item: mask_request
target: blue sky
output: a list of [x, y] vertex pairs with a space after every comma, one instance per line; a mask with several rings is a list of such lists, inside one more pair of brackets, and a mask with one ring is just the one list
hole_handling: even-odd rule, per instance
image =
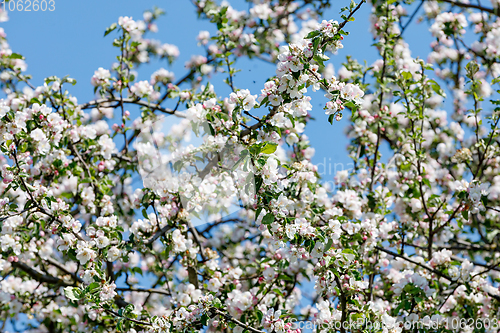
[[[181, 55], [171, 68], [164, 62], [140, 67], [138, 80], [149, 79], [152, 72], [161, 67], [174, 71], [178, 78], [185, 73], [184, 64], [192, 54], [204, 54], [204, 50], [197, 46], [196, 37], [200, 30], [216, 31], [214, 25], [205, 20], [198, 20], [192, 3], [188, 0], [143, 1], [120, 0], [96, 1], [69, 1], [55, 0], [55, 10], [42, 12], [9, 12], [10, 20], [2, 25], [6, 32], [9, 43], [14, 52], [25, 55], [28, 66], [27, 72], [33, 76], [33, 82], [38, 85], [42, 84], [44, 78], [53, 75], [61, 77], [69, 75], [77, 80], [77, 85], [69, 89], [81, 104], [93, 98], [93, 90], [90, 84], [90, 79], [96, 69], [100, 67], [109, 68], [116, 59], [116, 49], [111, 46], [113, 34], [103, 37], [104, 30], [120, 16], [131, 16], [136, 19], [141, 19], [143, 11], [156, 5], [165, 10], [167, 14], [158, 20], [159, 32], [149, 36], [162, 42], [178, 45]], [[324, 163], [326, 174], [323, 181], [332, 181], [336, 163], [342, 163], [347, 169], [349, 161], [346, 152], [347, 140], [344, 133], [344, 128], [348, 123], [347, 117], [331, 125], [327, 122], [327, 118], [322, 109], [325, 99], [318, 93], [313, 96], [313, 109], [312, 114], [316, 119], [307, 127], [306, 132], [316, 150], [313, 163]], [[349, 23], [346, 29], [352, 34], [344, 39], [344, 48], [330, 60], [337, 70], [348, 54], [361, 61], [365, 58], [370, 65], [376, 58], [376, 49], [370, 45], [374, 42], [369, 31], [369, 5], [365, 4], [355, 16], [357, 21]], [[274, 74], [274, 67], [259, 60], [240, 59], [235, 66], [242, 70], [235, 77], [236, 87], [249, 89], [254, 94], [258, 94], [266, 79]], [[420, 44], [419, 53], [414, 55], [427, 56], [429, 39], [424, 42], [418, 30], [427, 27], [418, 26], [405, 32], [405, 36]], [[349, 0], [336, 0], [332, 6], [326, 13], [324, 18], [340, 20], [339, 13], [340, 8], [349, 4]], [[220, 96], [227, 96], [229, 90], [222, 82], [223, 76], [219, 75], [212, 80]], [[242, 0], [230, 1], [236, 9], [249, 8]], [[343, 168], [338, 164], [337, 169]]]

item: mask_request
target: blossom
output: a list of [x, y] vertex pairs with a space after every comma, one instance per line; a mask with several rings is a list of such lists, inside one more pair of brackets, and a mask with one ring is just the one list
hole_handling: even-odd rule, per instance
[[275, 270], [273, 267], [270, 266], [266, 268], [263, 273], [264, 278], [269, 281], [273, 279], [274, 279], [275, 275], [276, 275]]
[[6, 114], [10, 109], [6, 104], [4, 100], [2, 99], [0, 99], [0, 118], [4, 117]]
[[243, 102], [243, 107], [245, 111], [249, 111], [253, 108], [256, 103], [256, 99], [255, 96], [251, 95], [247, 95], [249, 96], [246, 96]]
[[480, 184], [477, 182], [471, 182], [467, 190], [469, 193], [469, 198], [472, 203], [472, 208], [471, 212], [472, 214], [476, 214], [480, 211], [484, 211], [485, 209], [483, 204], [481, 200], [482, 196], [487, 196], [488, 194], [488, 189], [489, 185], [488, 183], [484, 183]]
[[108, 249], [108, 258], [107, 256], [108, 261], [113, 262], [117, 260], [121, 257], [121, 253], [120, 249], [115, 246], [113, 246]]
[[[299, 1], [253, 1], [250, 8], [234, 9], [229, 2], [193, 0], [199, 15], [221, 25], [214, 40], [208, 31], [200, 31], [197, 40], [207, 53], [186, 58], [187, 71], [175, 85], [174, 68], [155, 68], [145, 82], [137, 80], [145, 63], [171, 62], [180, 55], [178, 47], [150, 38], [161, 10], [145, 11], [143, 21], [120, 16], [114, 43], [119, 60], [108, 69], [98, 68], [89, 80], [99, 96], [80, 103], [70, 86], [73, 79], [49, 77], [39, 87], [25, 72], [27, 63], [9, 47], [4, 29], [0, 27], [0, 82], [5, 96], [0, 102], [0, 249], [0, 271], [6, 274], [0, 284], [0, 305], [8, 318], [18, 318], [20, 313], [33, 315], [43, 331], [45, 323], [56, 323], [61, 331], [90, 331], [98, 322], [102, 331], [115, 329], [102, 308], [112, 303], [130, 304], [120, 310], [119, 316], [150, 324], [154, 332], [179, 332], [206, 325], [209, 331], [226, 331], [229, 317], [242, 322], [262, 318], [254, 327], [273, 333], [301, 333], [292, 318], [309, 317], [328, 332], [352, 311], [382, 323], [382, 332], [402, 332], [402, 325], [422, 320], [426, 324], [463, 316], [463, 303], [475, 311], [476, 317], [488, 318], [496, 314], [497, 272], [480, 266], [496, 258], [494, 226], [500, 215], [500, 155], [495, 128], [499, 112], [479, 100], [488, 96], [495, 103], [494, 80], [500, 73], [497, 17], [470, 6], [465, 12], [455, 5], [426, 0], [423, 6], [433, 36], [427, 61], [412, 56], [411, 40], [401, 38], [401, 20], [408, 14], [406, 2], [360, 4], [351, 9], [350, 17], [362, 18], [358, 9], [373, 5], [369, 22], [379, 57], [365, 66], [352, 54], [335, 74], [325, 55], [341, 49], [352, 23], [323, 20], [317, 7], [302, 8]], [[325, 133], [311, 123], [338, 120], [346, 113], [347, 156], [351, 162], [334, 175], [313, 162], [313, 143]], [[227, 95], [215, 82], [224, 60], [248, 57], [269, 60], [273, 73], [262, 67], [262, 77], [270, 77], [256, 96], [248, 89], [232, 89]], [[332, 167], [342, 160], [340, 140], [335, 139], [331, 144]], [[322, 89], [325, 100], [322, 106], [311, 93]], [[117, 295], [117, 283], [125, 283], [130, 291]], [[347, 297], [353, 302], [345, 310], [340, 299]], [[317, 299], [312, 305], [303, 298], [310, 294]], [[444, 85], [452, 88], [450, 96], [443, 95]], [[500, 8], [500, 1], [492, 0], [492, 8]], [[331, 126], [333, 132], [342, 131], [338, 124]], [[231, 329], [240, 333], [246, 328], [237, 326]]]
[[66, 232], [57, 242], [57, 246], [59, 250], [64, 251], [69, 249], [71, 245], [75, 242], [76, 239], [74, 235], [67, 233]]
[[201, 43], [199, 44], [205, 45], [207, 44], [210, 37], [210, 32], [205, 30], [198, 32], [197, 40]]
[[109, 283], [111, 284], [105, 284], [102, 288], [99, 294], [101, 300], [106, 301], [114, 298], [117, 294], [115, 291], [116, 285], [114, 282]]
[[263, 179], [265, 184], [270, 185], [277, 182], [278, 178], [278, 162], [274, 157], [273, 159], [272, 157], [268, 159], [266, 164], [265, 165], [262, 170]]
[[418, 198], [412, 198], [410, 201], [411, 212], [414, 213], [418, 212], [422, 210], [422, 203], [420, 199]]
[[316, 243], [311, 253], [312, 257], [315, 258], [321, 258], [323, 255], [325, 245], [321, 242], [316, 242]]
[[175, 77], [174, 73], [167, 70], [163, 68], [161, 68], [153, 73], [151, 76], [150, 83], [153, 85], [159, 82], [166, 84], [167, 83], [172, 81], [176, 78]]
[[472, 155], [471, 151], [467, 148], [463, 148], [459, 150], [458, 150], [452, 158], [452, 162], [459, 163], [466, 162], [472, 160]]
[[126, 31], [130, 32], [138, 28], [138, 26], [136, 22], [131, 18], [133, 17], [124, 16], [126, 17], [119, 17], [118, 22], [119, 25], [123, 27]]
[[274, 106], [278, 106], [282, 103], [283, 99], [281, 96], [277, 95], [272, 95], [270, 96], [269, 97], [269, 102]]
[[110, 241], [109, 240], [106, 236], [103, 235], [96, 238], [96, 243], [98, 248], [103, 248], [109, 245]]
[[95, 251], [91, 249], [88, 245], [89, 244], [83, 244], [79, 243], [77, 252], [76, 256], [77, 260], [79, 260], [81, 265], [85, 264], [89, 261], [95, 259], [97, 255], [96, 255]]
[[209, 280], [208, 285], [208, 289], [212, 292], [218, 292], [222, 284], [219, 279], [215, 278], [213, 278]]
[[500, 36], [500, 28], [498, 27], [487, 32], [485, 42], [487, 46], [486, 51], [489, 54], [496, 57], [500, 55], [500, 44], [499, 40]]
[[110, 71], [101, 67], [99, 69], [94, 72], [94, 74], [91, 79], [91, 84], [96, 87], [101, 85], [105, 85], [109, 84], [109, 80], [111, 77]]
[[102, 154], [105, 159], [109, 159], [111, 158], [111, 154], [117, 152], [115, 143], [114, 142], [107, 134], [100, 137], [98, 142], [101, 147], [102, 150]]
[[364, 96], [364, 92], [359, 88], [359, 86], [352, 84], [349, 83], [342, 87], [342, 88], [340, 92], [342, 97], [346, 100], [356, 102], [354, 103], [359, 104], [363, 101], [360, 99]]
[[451, 258], [452, 252], [448, 250], [444, 249], [443, 250], [434, 252], [433, 251], [431, 264], [434, 266], [438, 265], [442, 265], [451, 261]]
[[39, 128], [37, 128], [31, 132], [30, 137], [34, 140], [39, 142], [41, 141], [45, 141], [46, 139], [46, 137], [43, 131]]
[[430, 29], [431, 33], [438, 38], [444, 43], [449, 46], [453, 45], [452, 44], [451, 40], [447, 37], [453, 34], [457, 34], [461, 35], [465, 33], [465, 29], [468, 25], [465, 15], [460, 13], [444, 12], [437, 15], [435, 20]]

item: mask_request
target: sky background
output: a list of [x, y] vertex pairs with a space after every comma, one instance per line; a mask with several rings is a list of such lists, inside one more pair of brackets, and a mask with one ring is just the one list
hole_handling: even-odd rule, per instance
[[[175, 44], [180, 49], [180, 58], [170, 67], [166, 61], [153, 61], [152, 65], [140, 67], [137, 80], [149, 80], [151, 74], [156, 70], [163, 67], [174, 72], [179, 79], [187, 72], [183, 65], [194, 54], [205, 54], [204, 48], [197, 46], [196, 37], [200, 30], [208, 30], [213, 34], [216, 30], [214, 25], [206, 20], [198, 20], [194, 7], [190, 0], [140, 0], [99, 0], [78, 1], [62, 0], [55, 0], [55, 10], [42, 12], [9, 12], [9, 21], [0, 25], [6, 32], [8, 41], [13, 51], [24, 56], [28, 65], [27, 73], [33, 76], [32, 84], [43, 85], [44, 78], [54, 75], [61, 77], [68, 75], [78, 81], [75, 86], [65, 85], [72, 95], [78, 98], [80, 104], [95, 98], [90, 81], [91, 76], [99, 67], [110, 68], [112, 63], [116, 61], [117, 49], [111, 46], [115, 33], [103, 38], [104, 30], [121, 16], [129, 16], [141, 20], [143, 11], [157, 6], [165, 10], [166, 14], [157, 21], [159, 32], [148, 36], [164, 43]], [[345, 149], [349, 143], [344, 131], [349, 122], [347, 113], [342, 121], [329, 124], [323, 110], [325, 99], [317, 92], [313, 97], [311, 115], [317, 119], [309, 124], [305, 131], [317, 153], [312, 162], [320, 164], [320, 172], [324, 170], [324, 181], [333, 181], [335, 168], [339, 169], [353, 167]], [[369, 65], [377, 59], [378, 52], [371, 45], [373, 41], [369, 28], [370, 5], [365, 4], [355, 16], [356, 21], [349, 23], [345, 29], [351, 33], [344, 40], [344, 48], [330, 60], [337, 71], [348, 54], [362, 62], [366, 60]], [[265, 81], [275, 74], [275, 67], [257, 59], [251, 60], [240, 58], [234, 66], [242, 70], [234, 76], [235, 87], [251, 90], [251, 94], [259, 94]], [[417, 25], [413, 24], [405, 33], [405, 37], [412, 41], [412, 55], [425, 58], [429, 51], [430, 36], [424, 23]], [[340, 8], [348, 5], [351, 0], [333, 0], [331, 9], [327, 10], [324, 18], [340, 20], [339, 12]], [[227, 97], [230, 89], [221, 81], [226, 77], [222, 74], [211, 80], [220, 96]], [[238, 10], [247, 9], [249, 5], [239, 0], [229, 2]], [[13, 329], [8, 324], [6, 329]]]
[[[197, 46], [196, 37], [200, 30], [216, 31], [215, 26], [206, 20], [198, 20], [194, 7], [190, 0], [149, 0], [133, 1], [129, 0], [81, 1], [55, 0], [55, 10], [42, 12], [9, 12], [9, 21], [1, 25], [7, 34], [8, 41], [13, 51], [25, 56], [28, 66], [27, 73], [32, 75], [34, 84], [41, 85], [45, 77], [54, 75], [61, 77], [68, 75], [77, 80], [77, 85], [72, 87], [66, 86], [72, 95], [78, 98], [79, 104], [94, 99], [90, 78], [98, 67], [110, 68], [111, 64], [116, 61], [117, 51], [112, 45], [114, 34], [103, 37], [104, 30], [121, 16], [129, 16], [141, 20], [143, 11], [157, 6], [165, 10], [166, 14], [157, 21], [159, 32], [148, 36], [164, 43], [175, 44], [180, 49], [180, 58], [170, 67], [166, 61], [158, 62], [140, 68], [137, 80], [149, 80], [151, 74], [160, 67], [173, 71], [177, 78], [182, 77], [186, 71], [183, 64], [194, 54], [205, 54], [204, 48]], [[324, 181], [329, 181], [333, 179], [335, 167], [339, 169], [352, 167], [346, 153], [346, 147], [349, 142], [344, 133], [344, 129], [348, 122], [348, 115], [344, 114], [344, 119], [331, 125], [327, 121], [328, 117], [322, 109], [326, 100], [317, 92], [313, 97], [313, 106], [312, 115], [317, 119], [308, 125], [306, 132], [316, 152], [313, 162], [317, 164], [323, 163], [319, 171], [325, 170]], [[349, 23], [345, 29], [351, 33], [344, 40], [344, 48], [330, 60], [337, 71], [348, 54], [362, 62], [366, 60], [369, 65], [377, 58], [377, 50], [371, 46], [373, 40], [369, 28], [370, 5], [365, 4], [355, 15], [356, 21]], [[257, 59], [250, 60], [242, 58], [234, 65], [241, 70], [234, 78], [236, 87], [250, 90], [252, 94], [259, 94], [266, 80], [275, 74], [275, 67]], [[426, 57], [430, 49], [426, 23], [412, 25], [405, 33], [405, 38], [410, 38], [417, 51], [412, 50], [412, 55]], [[332, 19], [341, 20], [339, 16], [340, 8], [349, 4], [351, 0], [335, 0], [324, 16], [327, 20]], [[226, 76], [220, 74], [211, 80], [220, 96], [227, 97], [230, 91], [222, 81]], [[234, 8], [241, 10], [247, 9], [249, 5], [240, 0], [230, 2]]]

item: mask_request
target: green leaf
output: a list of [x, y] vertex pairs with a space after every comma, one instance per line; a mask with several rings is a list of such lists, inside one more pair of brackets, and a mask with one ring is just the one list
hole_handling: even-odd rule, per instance
[[142, 214], [145, 219], [149, 219], [148, 214], [147, 216], [147, 212], [145, 208], [142, 209]]
[[259, 106], [260, 107], [266, 104], [267, 102], [268, 104], [269, 99], [267, 95], [262, 101]]
[[12, 53], [9, 57], [11, 59], [23, 59], [25, 58], [21, 55], [16, 53]]
[[290, 281], [293, 282], [294, 280], [293, 278], [289, 276], [284, 274], [280, 274], [278, 278], [280, 280]]
[[257, 311], [256, 315], [257, 313], [258, 322], [261, 322], [263, 317], [263, 313], [259, 310], [257, 310]]
[[331, 247], [333, 244], [333, 240], [329, 238], [327, 242], [327, 243], [324, 248], [324, 252], [328, 251]]
[[117, 330], [119, 331], [123, 331], [123, 325], [124, 319], [119, 319], [117, 325]]
[[136, 273], [140, 275], [144, 274], [143, 273], [142, 269], [139, 267], [134, 267], [133, 269], [132, 267], [132, 272]]
[[473, 60], [466, 65], [466, 75], [469, 79], [473, 80], [475, 75], [479, 70], [479, 65]]
[[94, 291], [100, 287], [100, 284], [97, 282], [93, 282], [86, 288], [90, 291], [88, 292], [92, 292]]
[[112, 24], [112, 25], [107, 28], [104, 34], [104, 36], [106, 36], [117, 28], [117, 24], [115, 23]]
[[274, 291], [272, 292], [274, 292], [279, 295], [284, 297], [284, 295], [281, 290], [280, 290], [276, 288], [272, 290]]
[[303, 39], [311, 39], [321, 34], [321, 32], [317, 30], [313, 31], [312, 31]]
[[335, 114], [330, 114], [328, 118], [328, 122], [333, 125], [334, 115]]
[[321, 38], [315, 38], [313, 41], [313, 55], [315, 55], [319, 46], [320, 42], [321, 42]]
[[203, 314], [201, 318], [201, 320], [200, 320], [203, 325], [203, 326], [207, 326], [208, 322], [208, 321], [210, 318], [207, 314]]
[[79, 288], [67, 286], [69, 287], [64, 288], [64, 293], [67, 298], [73, 301], [78, 301], [81, 297], [79, 292], [75, 292], [76, 290], [80, 291], [77, 289]]
[[32, 104], [36, 103], [40, 105], [42, 104], [37, 98], [33, 98], [30, 100], [30, 104]]
[[443, 97], [446, 97], [443, 91], [437, 82], [431, 79], [426, 82], [430, 83], [432, 88], [435, 93]]
[[266, 224], [270, 224], [273, 223], [275, 218], [273, 214], [269, 213], [267, 214], [266, 214], [262, 220], [262, 223], [268, 225]]
[[412, 79], [412, 74], [406, 71], [402, 71], [404, 72], [401, 72], [401, 74], [404, 79], [404, 80], [408, 80], [408, 81]]
[[257, 194], [260, 189], [263, 183], [263, 178], [259, 175], [260, 176], [255, 176], [255, 183], [256, 193], [257, 191]]
[[278, 144], [274, 143], [267, 142], [261, 150], [261, 153], [267, 154], [271, 154], [275, 152], [277, 148]]
[[491, 232], [486, 234], [486, 238], [487, 238], [489, 242], [492, 242], [495, 237], [497, 236], [500, 231], [500, 230], [496, 229]]

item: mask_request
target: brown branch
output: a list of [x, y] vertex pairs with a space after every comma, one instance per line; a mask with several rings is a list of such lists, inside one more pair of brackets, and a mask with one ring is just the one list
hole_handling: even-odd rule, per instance
[[101, 99], [94, 100], [84, 104], [80, 105], [80, 108], [83, 109], [95, 108], [101, 106], [105, 103], [114, 102], [119, 103], [115, 105], [105, 106], [102, 107], [109, 107], [116, 108], [120, 106], [120, 103], [133, 104], [147, 107], [154, 111], [158, 110], [163, 113], [174, 115], [185, 119], [185, 115], [181, 112], [161, 107], [159, 104], [152, 104], [142, 100], [138, 99], [129, 98], [125, 98], [122, 100], [114, 98], [103, 98]]
[[[453, 5], [458, 7], [476, 9], [487, 12], [494, 15], [499, 16], [500, 16], [499, 10], [498, 9], [494, 9], [488, 8], [473, 4], [467, 3], [458, 2], [451, 0], [437, 0], [440, 2], [445, 2]], [[430, 0], [425, 0], [428, 1], [432, 1]]]
[[138, 324], [145, 326], [152, 326], [152, 324], [150, 323], [137, 320], [119, 315], [120, 314], [115, 311], [110, 309], [103, 309], [107, 312], [119, 318], [123, 318], [124, 319], [135, 323]]
[[70, 284], [59, 278], [46, 274], [44, 274], [32, 268], [26, 264], [22, 262], [12, 262], [12, 266], [15, 268], [18, 268], [23, 271], [31, 277], [37, 281], [44, 283], [60, 285], [65, 286], [71, 286], [74, 284]]
[[[253, 125], [248, 127], [248, 128], [241, 132], [240, 137], [241, 138], [245, 137], [246, 136], [252, 132], [252, 130], [256, 130], [263, 126], [265, 122], [265, 121], [263, 118], [262, 120]], [[276, 113], [278, 109], [278, 107], [273, 107], [270, 111], [266, 118], [266, 120], [272, 118]]]
[[347, 318], [347, 298], [342, 288], [341, 283], [337, 275], [334, 274], [334, 277], [339, 289], [340, 293], [340, 297], [341, 315], [341, 324], [340, 331], [341, 333], [345, 333], [345, 329], [344, 324]]
[[49, 264], [57, 268], [67, 274], [71, 276], [75, 282], [79, 282], [82, 283], [83, 281], [77, 274], [70, 271], [65, 267], [63, 266], [57, 261], [56, 260], [49, 257], [50, 258], [45, 259]]
[[129, 292], [141, 292], [154, 293], [161, 294], [169, 296], [171, 296], [171, 295], [168, 291], [164, 290], [148, 288], [141, 288], [130, 287], [126, 288], [116, 288], [116, 291]]
[[251, 332], [258, 333], [264, 333], [264, 331], [262, 331], [247, 325], [244, 323], [232, 317], [226, 313], [216, 308], [211, 308], [211, 311], [225, 318], [225, 319], [234, 323], [241, 327], [246, 329]]
[[147, 245], [149, 245], [153, 243], [161, 236], [170, 229], [173, 228], [173, 227], [167, 224], [168, 225], [166, 225], [154, 234], [154, 235], [144, 242]]

